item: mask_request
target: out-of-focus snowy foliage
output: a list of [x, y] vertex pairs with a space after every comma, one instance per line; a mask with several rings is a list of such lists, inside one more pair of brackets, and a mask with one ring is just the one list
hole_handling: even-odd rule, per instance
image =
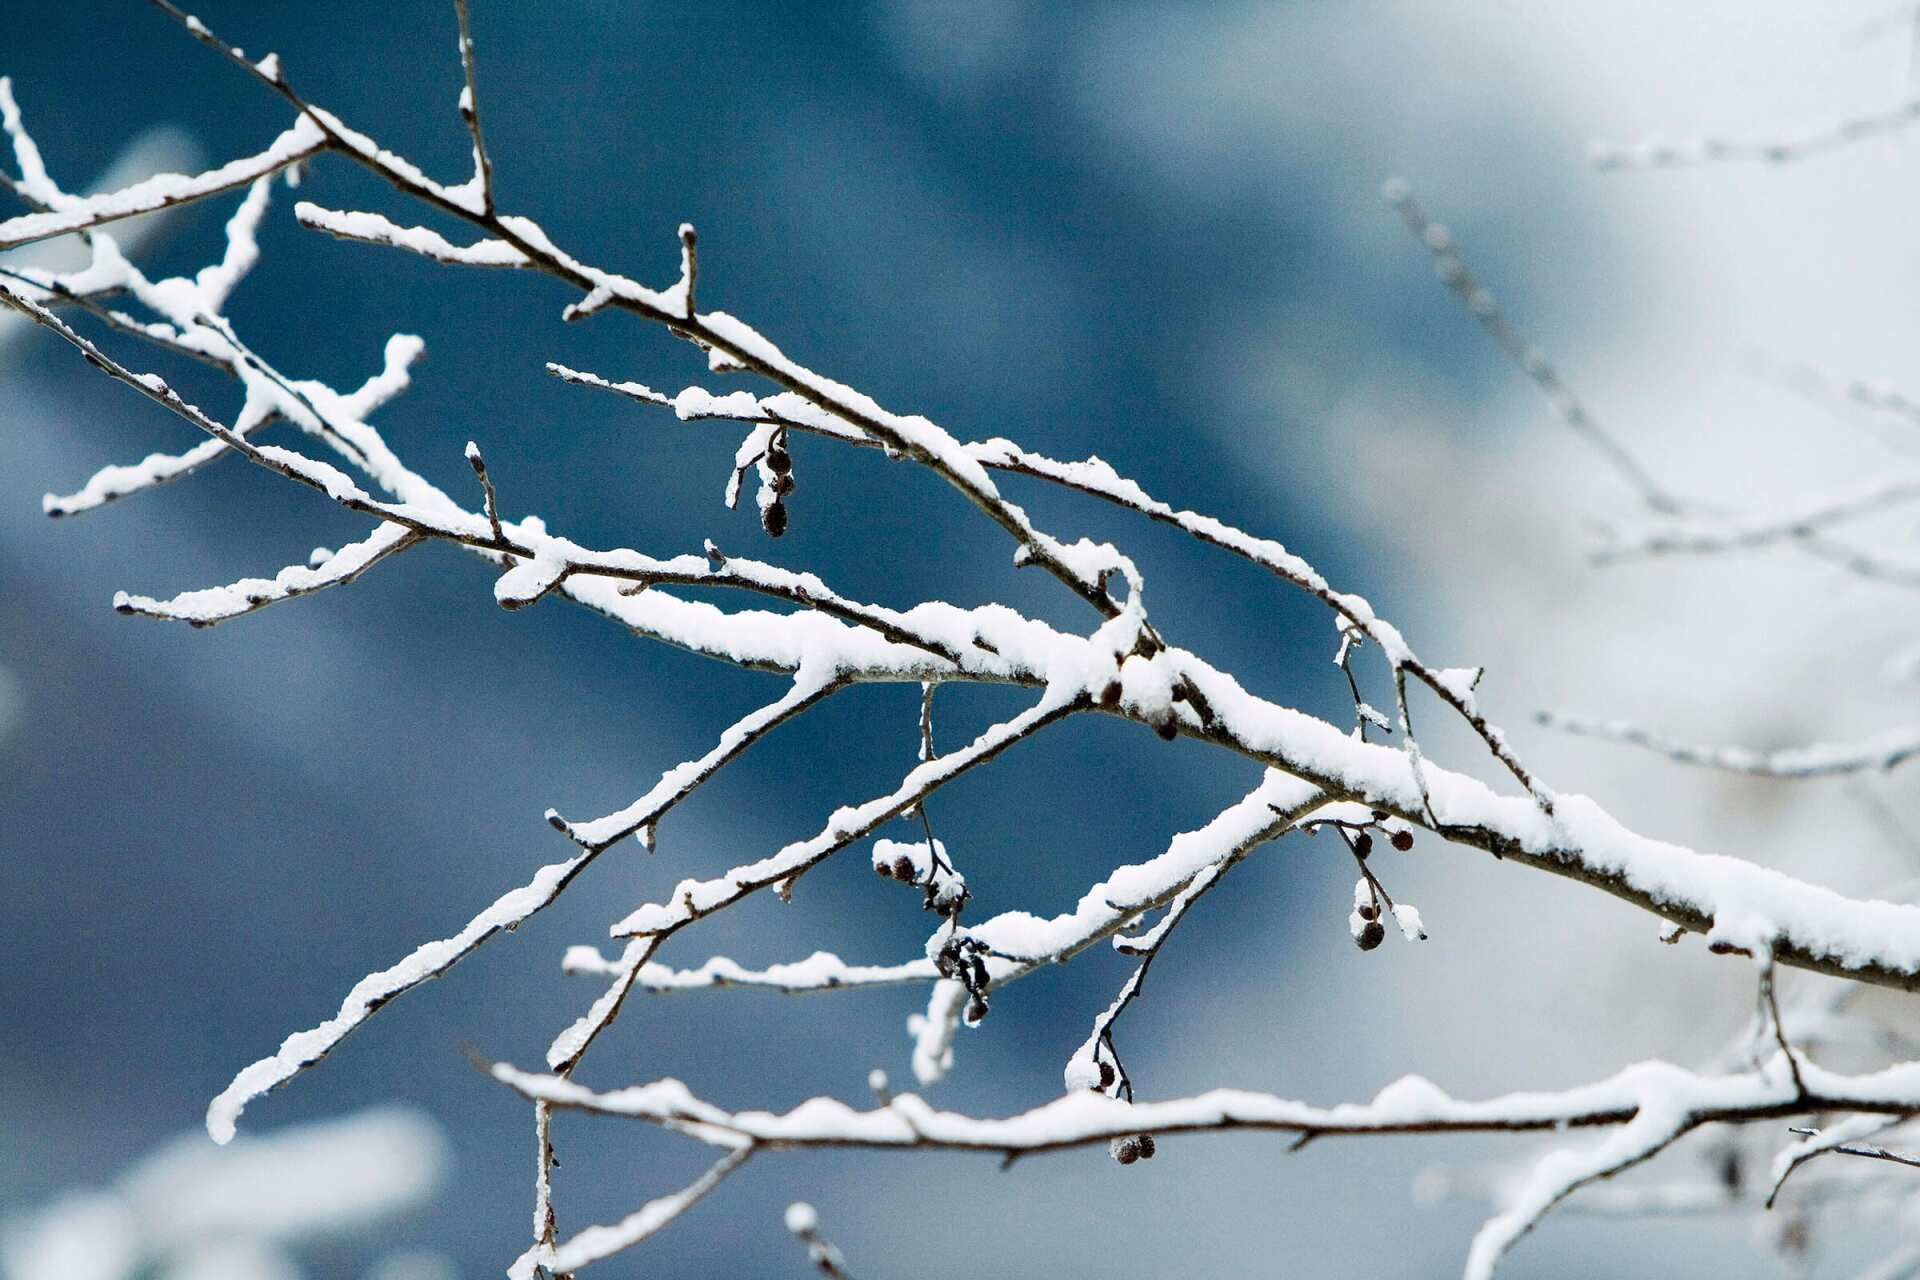
[[[422, 1112], [390, 1106], [327, 1122], [298, 1125], [217, 1148], [198, 1132], [184, 1134], [130, 1166], [108, 1187], [69, 1190], [46, 1204], [0, 1218], [0, 1275], [15, 1280], [57, 1275], [76, 1280], [300, 1280], [302, 1248], [343, 1239], [370, 1238], [439, 1192], [448, 1174], [448, 1147], [437, 1125]], [[427, 1253], [383, 1251], [369, 1280], [433, 1280], [446, 1274], [444, 1259]]]

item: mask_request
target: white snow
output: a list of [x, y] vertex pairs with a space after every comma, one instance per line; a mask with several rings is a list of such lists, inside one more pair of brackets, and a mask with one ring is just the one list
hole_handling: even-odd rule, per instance
[[275, 172], [324, 148], [327, 135], [304, 114], [265, 150], [197, 175], [159, 174], [121, 190], [68, 203], [62, 207], [0, 221], [0, 250], [92, 227], [102, 223], [155, 210], [242, 185]]
[[0, 1223], [0, 1277], [10, 1280], [56, 1275], [77, 1280], [124, 1280], [163, 1269], [169, 1274], [210, 1274], [211, 1248], [222, 1243], [243, 1251], [227, 1261], [247, 1260], [286, 1269], [285, 1248], [359, 1231], [417, 1207], [439, 1187], [449, 1160], [446, 1141], [430, 1119], [414, 1110], [388, 1106], [244, 1140], [224, 1149], [207, 1146], [205, 1138], [186, 1134], [138, 1160], [106, 1188], [69, 1191], [39, 1209], [10, 1211]]
[[468, 245], [455, 244], [428, 228], [402, 226], [376, 213], [330, 210], [304, 200], [295, 205], [295, 218], [304, 226], [350, 240], [404, 249], [443, 263], [472, 266], [518, 268], [529, 265], [525, 254], [507, 241], [487, 238]]

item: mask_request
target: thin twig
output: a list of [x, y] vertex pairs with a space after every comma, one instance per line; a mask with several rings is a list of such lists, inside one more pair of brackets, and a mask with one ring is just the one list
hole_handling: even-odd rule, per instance
[[493, 176], [492, 165], [485, 143], [479, 110], [473, 44], [471, 33], [468, 0], [454, 0], [458, 26], [458, 39], [465, 86], [460, 102], [460, 114], [471, 136], [474, 154], [476, 178], [479, 184], [484, 213], [492, 214], [494, 207]]

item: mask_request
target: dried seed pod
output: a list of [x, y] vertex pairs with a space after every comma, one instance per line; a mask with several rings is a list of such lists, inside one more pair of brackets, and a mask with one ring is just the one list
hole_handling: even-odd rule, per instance
[[783, 497], [793, 491], [795, 487], [795, 482], [791, 473], [776, 475], [769, 486], [775, 494]]
[[1717, 1173], [1719, 1182], [1730, 1194], [1737, 1195], [1742, 1187], [1744, 1173], [1739, 1153], [1731, 1147], [1721, 1151]]
[[1373, 838], [1370, 833], [1363, 831], [1356, 836], [1353, 845], [1353, 850], [1358, 857], [1364, 859], [1371, 853], [1373, 846]]
[[1141, 1154], [1136, 1138], [1128, 1137], [1114, 1140], [1110, 1145], [1110, 1152], [1114, 1160], [1123, 1165], [1131, 1165], [1139, 1159]]
[[892, 864], [887, 862], [882, 861], [875, 863], [874, 868], [876, 874], [883, 878], [894, 879], [894, 870]]
[[988, 1015], [988, 1002], [982, 997], [976, 996], [967, 1004], [963, 1017], [967, 1026], [976, 1026]]
[[766, 453], [765, 460], [768, 467], [775, 475], [784, 476], [791, 473], [793, 465], [790, 453], [783, 445], [775, 444], [769, 447]]
[[1104, 1089], [1111, 1087], [1117, 1078], [1114, 1067], [1110, 1063], [1103, 1061], [1098, 1064], [1099, 1068], [1099, 1088]]
[[914, 865], [911, 859], [905, 855], [901, 855], [893, 860], [891, 867], [892, 876], [904, 883], [912, 883], [916, 877]]
[[1381, 945], [1386, 936], [1384, 927], [1378, 918], [1367, 922], [1355, 939], [1357, 946], [1364, 951], [1370, 951]]
[[782, 536], [787, 530], [789, 522], [788, 512], [784, 503], [776, 500], [762, 509], [762, 524], [768, 535], [777, 538]]
[[1378, 918], [1378, 908], [1370, 903], [1364, 903], [1356, 906], [1355, 910], [1362, 920], [1373, 921]]
[[1414, 836], [1410, 831], [1401, 830], [1393, 833], [1391, 837], [1391, 842], [1394, 848], [1402, 853], [1408, 851], [1414, 846]]
[[1156, 1155], [1157, 1149], [1155, 1140], [1151, 1134], [1142, 1134], [1137, 1137], [1136, 1144], [1141, 1159], [1151, 1159]]

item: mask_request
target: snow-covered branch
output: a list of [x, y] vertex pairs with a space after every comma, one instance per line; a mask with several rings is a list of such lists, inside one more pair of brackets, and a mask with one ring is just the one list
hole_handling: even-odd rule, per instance
[[1899, 727], [1853, 742], [1821, 743], [1767, 750], [1738, 747], [1709, 747], [1671, 740], [1631, 723], [1541, 712], [1537, 718], [1541, 724], [1572, 734], [1626, 743], [1641, 747], [1681, 763], [1701, 765], [1731, 772], [1783, 778], [1809, 778], [1894, 769], [1920, 752], [1920, 728]]
[[165, 600], [117, 592], [112, 603], [118, 612], [205, 626], [247, 614], [272, 604], [351, 582], [383, 559], [420, 542], [420, 535], [397, 524], [382, 524], [368, 538], [316, 557], [311, 565], [288, 566], [271, 579], [251, 578], [222, 586], [185, 592]]
[[178, 206], [250, 184], [318, 154], [329, 146], [327, 135], [312, 121], [303, 116], [260, 152], [197, 175], [160, 174], [118, 191], [67, 203], [60, 207], [0, 220], [0, 251], [101, 226], [118, 220]]
[[[1414, 676], [1467, 722], [1498, 760], [1550, 812], [1551, 796], [1509, 749], [1503, 733], [1479, 712], [1472, 692], [1478, 671], [1435, 667], [1418, 658], [1396, 627], [1377, 615], [1365, 598], [1336, 590], [1312, 565], [1277, 541], [1256, 536], [1221, 521], [1159, 501], [1097, 456], [1076, 462], [1058, 462], [999, 437], [958, 446], [963, 453], [983, 468], [1036, 478], [1118, 505], [1246, 560], [1320, 600], [1341, 619], [1379, 646], [1395, 672]], [[617, 382], [549, 362], [548, 371], [570, 383], [607, 390], [639, 402], [669, 408], [683, 421], [718, 420], [771, 425], [820, 435], [859, 447], [880, 447], [879, 442], [791, 393], [761, 398], [741, 391], [720, 397], [693, 386], [671, 397], [636, 382]]]
[[329, 233], [340, 239], [371, 245], [402, 248], [444, 264], [520, 268], [531, 265], [525, 253], [503, 240], [491, 239], [468, 245], [457, 245], [425, 227], [404, 227], [374, 213], [333, 211], [305, 201], [295, 205], [295, 216], [302, 226]]
[[[204, 626], [354, 581], [388, 557], [429, 540], [462, 547], [487, 567], [496, 604], [518, 610], [553, 595], [598, 611], [640, 635], [788, 682], [624, 807], [594, 819], [546, 818], [575, 848], [445, 936], [354, 985], [335, 1013], [240, 1072], [208, 1109], [208, 1130], [226, 1142], [248, 1103], [320, 1061], [377, 1010], [553, 903], [599, 856], [634, 835], [651, 849], [659, 821], [778, 727], [860, 683], [920, 684], [919, 759], [876, 795], [836, 809], [810, 834], [735, 865], [712, 862], [611, 924], [620, 954], [573, 948], [565, 968], [605, 981], [597, 998], [550, 1042], [547, 1075], [494, 1071], [534, 1104], [538, 1153], [534, 1239], [512, 1274], [567, 1273], [649, 1238], [758, 1152], [804, 1147], [977, 1150], [1008, 1158], [1111, 1141], [1122, 1164], [1153, 1154], [1155, 1136], [1245, 1128], [1313, 1138], [1389, 1134], [1606, 1130], [1597, 1145], [1548, 1153], [1476, 1238], [1467, 1273], [1481, 1277], [1561, 1199], [1657, 1154], [1692, 1129], [1830, 1111], [1882, 1126], [1920, 1111], [1920, 1066], [1849, 1076], [1828, 1072], [1789, 1046], [1772, 987], [1774, 963], [1909, 992], [1920, 987], [1920, 906], [1850, 898], [1741, 859], [1667, 844], [1629, 831], [1586, 797], [1547, 788], [1478, 706], [1480, 668], [1432, 666], [1364, 597], [1335, 588], [1307, 559], [1278, 542], [1158, 499], [1098, 457], [1063, 462], [999, 437], [970, 443], [802, 364], [742, 319], [700, 306], [699, 238], [681, 224], [679, 279], [662, 290], [572, 256], [532, 219], [499, 211], [480, 113], [470, 14], [455, 0], [462, 81], [457, 110], [473, 151], [472, 177], [444, 184], [292, 89], [276, 57], [253, 61], [165, 0], [154, 3], [296, 113], [267, 150], [192, 177], [165, 175], [93, 198], [70, 195], [52, 179], [2, 78], [0, 115], [21, 175], [8, 183], [32, 211], [0, 223], [0, 248], [87, 232], [88, 264], [75, 272], [0, 272], [0, 301], [59, 337], [97, 368], [204, 433], [195, 449], [102, 469], [76, 493], [45, 499], [50, 515], [79, 514], [233, 454], [371, 522], [363, 537], [272, 574], [168, 596], [118, 593], [119, 611]], [[243, 341], [224, 308], [254, 263], [274, 174], [325, 152], [347, 158], [428, 211], [469, 227], [459, 240], [373, 213], [298, 204], [301, 226], [455, 265], [511, 268], [560, 280], [574, 294], [567, 320], [619, 310], [695, 345], [712, 371], [757, 375], [773, 392], [662, 391], [550, 364], [557, 378], [744, 431], [726, 484], [728, 505], [754, 473], [765, 532], [786, 531], [797, 435], [883, 452], [934, 474], [1012, 540], [1014, 565], [1038, 565], [1094, 611], [1083, 632], [991, 603], [969, 608], [934, 599], [903, 608], [850, 598], [815, 575], [705, 546], [676, 554], [584, 546], [513, 510], [514, 482], [467, 445], [479, 505], [455, 499], [402, 461], [367, 417], [407, 386], [420, 339], [391, 337], [380, 372], [351, 394], [284, 373]], [[1411, 941], [1427, 936], [1419, 911], [1390, 896], [1382, 842], [1404, 853], [1418, 832], [1599, 888], [1761, 965], [1765, 1027], [1780, 1050], [1754, 1070], [1714, 1075], [1651, 1062], [1581, 1089], [1462, 1102], [1411, 1076], [1366, 1103], [1325, 1108], [1240, 1090], [1141, 1102], [1114, 1046], [1114, 1029], [1176, 929], [1253, 851], [1291, 832], [1332, 834], [1358, 873], [1349, 925], [1362, 950], [1379, 947], [1391, 922]], [[1003, 1121], [953, 1115], [906, 1094], [864, 1112], [821, 1098], [784, 1114], [716, 1108], [673, 1081], [599, 1094], [569, 1078], [633, 994], [739, 987], [799, 993], [929, 984], [912, 1060], [924, 1085], [950, 1070], [957, 1027], [981, 1021], [995, 992], [1107, 940], [1138, 963], [1065, 1067], [1066, 1096]], [[1138, 863], [1113, 862], [1070, 910], [1048, 916], [1017, 908], [970, 922], [973, 890], [926, 815], [928, 797], [1065, 719], [1095, 712], [1242, 757], [1260, 775], [1246, 796]], [[1329, 610], [1355, 720], [1341, 725], [1249, 690], [1148, 613], [1146, 574], [1120, 547], [1045, 532], [1000, 486], [1009, 475], [1115, 505], [1256, 566]], [[1454, 292], [1505, 353], [1663, 522], [1637, 551], [1711, 551], [1779, 542], [1868, 571], [1822, 531], [1911, 502], [1920, 486], [1902, 479], [1776, 517], [1740, 521], [1664, 489], [1513, 325], [1402, 182], [1384, 192]], [[753, 968], [722, 955], [682, 970], [657, 960], [676, 934], [769, 890], [784, 899], [814, 866], [869, 840], [874, 869], [911, 887], [935, 923], [923, 957], [862, 965], [825, 953]], [[555, 1108], [636, 1117], [725, 1149], [701, 1178], [616, 1223], [557, 1238], [550, 1119]], [[247, 185], [218, 260], [194, 275], [152, 281], [121, 254], [105, 224]], [[1888, 769], [1920, 747], [1906, 729], [1861, 744], [1764, 753], [1679, 747], [1625, 725], [1559, 719], [1559, 728], [1638, 742], [1682, 760], [1786, 777]], [[230, 418], [190, 403], [161, 375], [137, 372], [81, 330], [89, 321], [225, 370], [240, 387]], [[1414, 732], [1408, 681], [1429, 689], [1519, 786], [1513, 795], [1429, 755]], [[944, 753], [933, 748], [932, 692], [948, 682], [1013, 685], [1028, 692], [1021, 710]], [[1367, 705], [1353, 664], [1369, 642], [1379, 651], [1394, 696], [1390, 716]], [[1867, 1134], [1845, 1120], [1782, 1156], [1782, 1171]], [[675, 594], [675, 587], [743, 592], [775, 607], [728, 609]], [[330, 449], [334, 462], [264, 439], [274, 423], [290, 424]], [[1834, 131], [1840, 141], [1896, 127], [1862, 118]], [[151, 320], [107, 308], [107, 297], [129, 297]], [[832, 1250], [797, 1226], [823, 1270]]]
[[1889, 108], [1853, 114], [1815, 127], [1764, 138], [1733, 138], [1711, 137], [1667, 140], [1657, 139], [1634, 144], [1595, 142], [1588, 151], [1594, 167], [1603, 170], [1647, 170], [1730, 162], [1752, 162], [1783, 165], [1835, 151], [1869, 139], [1902, 133], [1920, 120], [1920, 97], [1910, 97]]
[[1368, 1103], [1320, 1107], [1268, 1094], [1223, 1089], [1187, 1098], [1128, 1103], [1084, 1087], [1036, 1109], [999, 1120], [938, 1111], [913, 1094], [894, 1095], [884, 1106], [861, 1111], [832, 1099], [815, 1098], [785, 1113], [733, 1112], [700, 1099], [675, 1079], [601, 1093], [557, 1076], [531, 1074], [503, 1064], [492, 1068], [496, 1079], [528, 1098], [555, 1107], [644, 1121], [732, 1151], [810, 1148], [939, 1149], [1017, 1157], [1100, 1144], [1146, 1131], [1160, 1137], [1217, 1131], [1266, 1131], [1295, 1135], [1294, 1149], [1321, 1138], [1479, 1132], [1520, 1132], [1607, 1128], [1615, 1131], [1594, 1147], [1553, 1151], [1537, 1163], [1505, 1208], [1482, 1228], [1469, 1255], [1467, 1277], [1488, 1277], [1500, 1259], [1559, 1199], [1655, 1155], [1684, 1134], [1708, 1124], [1744, 1124], [1818, 1112], [1900, 1117], [1920, 1111], [1920, 1063], [1862, 1076], [1846, 1076], [1805, 1066], [1805, 1092], [1778, 1058], [1751, 1072], [1705, 1077], [1662, 1062], [1640, 1063], [1602, 1081], [1557, 1093], [1525, 1092], [1475, 1102], [1456, 1099], [1415, 1075], [1390, 1084]]
[[1744, 519], [1721, 519], [1708, 524], [1676, 521], [1634, 537], [1620, 539], [1595, 553], [1602, 563], [1666, 554], [1701, 554], [1754, 549], [1789, 540], [1805, 539], [1830, 527], [1871, 516], [1920, 500], [1920, 480], [1903, 479], [1874, 485], [1860, 492], [1804, 502], [1799, 508], [1781, 514]]
[[[621, 837], [611, 832], [599, 843], [586, 845], [576, 857], [543, 867], [530, 882], [503, 895], [455, 935], [418, 947], [399, 963], [362, 979], [346, 996], [334, 1017], [312, 1028], [289, 1035], [275, 1054], [249, 1065], [209, 1107], [208, 1127], [217, 1140], [230, 1140], [239, 1114], [249, 1102], [323, 1059], [345, 1037], [395, 997], [438, 976], [497, 933], [511, 931], [551, 903], [597, 857]], [[669, 771], [628, 830], [645, 830], [779, 724], [834, 692], [837, 684], [796, 684], [787, 696], [730, 727], [718, 745], [705, 756]]]
[[[830, 952], [818, 951], [802, 960], [752, 969], [724, 956], [713, 957], [692, 969], [677, 969], [654, 963], [644, 964], [635, 978], [636, 987], [647, 992], [667, 994], [713, 989], [753, 989], [800, 994], [937, 981], [939, 974], [932, 960], [918, 959], [890, 965], [850, 964]], [[622, 961], [589, 946], [573, 946], [563, 956], [562, 967], [567, 973], [615, 978], [625, 971]]]
[[509, 1280], [535, 1280], [542, 1268], [551, 1275], [565, 1275], [637, 1245], [672, 1223], [738, 1169], [755, 1151], [749, 1143], [727, 1153], [690, 1185], [672, 1194], [651, 1200], [617, 1223], [586, 1228], [562, 1243], [535, 1245], [508, 1268]]

